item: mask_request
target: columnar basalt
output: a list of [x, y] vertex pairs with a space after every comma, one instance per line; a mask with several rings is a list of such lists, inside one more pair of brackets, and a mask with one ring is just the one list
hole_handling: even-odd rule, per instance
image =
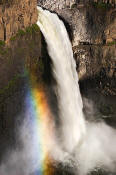
[[8, 41], [11, 37], [12, 35], [16, 34], [16, 33], [19, 29], [23, 29], [35, 23], [36, 23], [37, 19], [37, 10], [36, 8], [37, 4], [36, 0], [22, 0], [18, 1], [13, 1], [13, 3], [9, 3], [9, 5], [6, 1], [6, 3], [1, 3], [0, 6], [0, 40]]

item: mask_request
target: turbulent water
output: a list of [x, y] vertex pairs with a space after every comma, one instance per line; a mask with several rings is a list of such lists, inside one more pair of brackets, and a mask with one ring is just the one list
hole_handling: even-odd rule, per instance
[[[42, 9], [38, 6], [38, 20], [37, 24], [38, 24], [44, 36], [47, 43], [48, 48], [48, 52], [52, 60], [53, 66], [53, 71], [57, 84], [56, 94], [58, 99], [59, 108], [60, 114], [59, 112], [60, 128], [60, 139], [56, 137], [56, 147], [61, 150], [63, 155], [66, 152], [72, 155], [74, 161], [77, 167], [79, 175], [84, 175], [95, 168], [102, 168], [111, 171], [115, 171], [116, 159], [116, 148], [115, 150], [116, 142], [116, 130], [110, 127], [103, 122], [97, 122], [99, 123], [91, 122], [85, 122], [83, 115], [82, 108], [83, 108], [82, 101], [79, 89], [77, 73], [76, 72], [76, 66], [73, 58], [73, 54], [71, 44], [67, 32], [63, 23], [58, 17], [57, 15], [50, 12]], [[53, 147], [54, 156], [57, 151]], [[89, 110], [94, 110], [91, 105]]]
[[[78, 77], [76, 71], [76, 66], [73, 57], [72, 47], [66, 30], [63, 22], [59, 19], [57, 15], [49, 12], [38, 7], [38, 23], [47, 43], [48, 48], [48, 52], [52, 60], [53, 71], [54, 77], [57, 83], [55, 91], [58, 101], [59, 114], [53, 117], [49, 113], [45, 94], [39, 92], [39, 89], [31, 89], [28, 82], [28, 88], [24, 87], [26, 92], [25, 96], [26, 96], [25, 102], [23, 103], [24, 107], [20, 115], [24, 120], [22, 124], [16, 132], [16, 137], [18, 137], [21, 143], [18, 142], [16, 148], [12, 149], [13, 150], [9, 149], [8, 153], [5, 154], [4, 158], [1, 162], [0, 167], [0, 175], [20, 175], [41, 174], [41, 170], [44, 166], [41, 164], [44, 158], [44, 150], [41, 149], [41, 144], [45, 143], [42, 148], [45, 146], [45, 153], [47, 152], [56, 163], [61, 162], [64, 166], [68, 164], [69, 166], [73, 167], [73, 170], [71, 168], [70, 175], [73, 172], [77, 175], [86, 175], [96, 168], [104, 169], [112, 172], [116, 172], [116, 130], [107, 125], [102, 121], [97, 123], [92, 121], [92, 122], [85, 121], [82, 110], [83, 106], [80, 91], [79, 92]], [[86, 99], [85, 100], [88, 118], [94, 115], [94, 107], [91, 102]], [[59, 125], [54, 122], [54, 117], [58, 117]], [[43, 126], [41, 131], [39, 127], [40, 119]], [[45, 142], [41, 142], [44, 140], [45, 138]], [[45, 134], [43, 131], [44, 128]], [[41, 106], [41, 110], [39, 109]]]
[[59, 119], [61, 124], [60, 127], [60, 141], [62, 149], [63, 149], [68, 152], [73, 152], [73, 151], [77, 145], [78, 146], [82, 140], [84, 136], [85, 132], [85, 124], [82, 109], [83, 108], [82, 101], [79, 89], [78, 81], [78, 77], [76, 71], [76, 66], [75, 62], [73, 58], [73, 54], [71, 45], [67, 32], [63, 23], [60, 19], [59, 21], [58, 15], [50, 13], [49, 11], [43, 10], [39, 7], [38, 8], [39, 19], [37, 23], [39, 26], [45, 38], [48, 45], [48, 51], [53, 63], [53, 71], [57, 84], [57, 88], [56, 93], [58, 100], [60, 114], [59, 115]]

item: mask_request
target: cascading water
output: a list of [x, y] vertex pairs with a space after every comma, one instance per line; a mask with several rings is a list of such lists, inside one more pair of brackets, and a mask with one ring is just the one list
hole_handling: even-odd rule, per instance
[[[1, 162], [0, 167], [0, 175], [21, 175], [39, 174], [54, 175], [54, 169], [52, 172], [52, 166], [53, 162], [62, 162], [64, 165], [70, 162], [73, 167], [75, 174], [76, 175], [78, 171], [78, 175], [86, 175], [95, 168], [103, 168], [112, 172], [116, 172], [116, 130], [107, 125], [103, 122], [85, 122], [83, 115], [82, 108], [83, 106], [78, 84], [78, 79], [76, 71], [76, 66], [74, 61], [73, 56], [71, 45], [64, 24], [59, 19], [57, 15], [49, 12], [38, 7], [38, 24], [45, 37], [48, 47], [49, 54], [51, 57], [53, 64], [53, 72], [57, 82], [57, 86], [56, 93], [58, 99], [59, 107], [59, 116], [58, 120], [60, 124], [58, 127], [55, 125], [54, 116], [52, 115], [44, 87], [40, 87], [37, 76], [38, 76], [35, 72], [27, 70], [27, 79], [26, 92], [25, 96], [26, 96], [24, 108], [26, 110], [23, 110], [24, 121], [22, 125], [18, 130], [17, 136], [18, 136], [21, 143], [17, 148], [13, 150], [9, 150], [9, 152]], [[49, 165], [51, 165], [50, 170]], [[89, 104], [91, 109], [90, 102]], [[60, 138], [59, 140], [58, 135]]]
[[50, 13], [50, 12], [39, 7], [38, 8], [38, 20], [37, 24], [38, 24], [46, 40], [48, 47], [48, 51], [53, 63], [53, 71], [57, 84], [57, 90], [56, 94], [58, 99], [60, 115], [59, 113], [59, 119], [61, 124], [60, 129], [60, 144], [63, 150], [67, 151], [68, 152], [72, 152], [75, 148], [75, 147], [79, 145], [83, 138], [85, 133], [85, 123], [82, 110], [83, 104], [82, 106], [82, 101], [79, 89], [77, 72], [76, 71], [76, 65], [73, 56], [72, 48], [67, 32], [63, 23], [58, 17], [56, 14]]
[[[57, 15], [50, 12], [39, 7], [38, 8], [38, 20], [37, 24], [38, 24], [44, 36], [47, 43], [48, 48], [48, 52], [52, 60], [53, 66], [53, 72], [57, 83], [57, 87], [56, 94], [58, 99], [59, 109], [59, 114], [60, 128], [54, 128], [58, 131], [60, 139], [57, 137], [55, 141], [51, 142], [51, 150], [54, 159], [56, 153], [56, 160], [60, 160], [58, 156], [59, 154], [63, 155], [67, 152], [69, 159], [73, 157], [73, 160], [78, 168], [79, 175], [85, 175], [92, 170], [97, 167], [104, 168], [111, 171], [115, 171], [116, 155], [116, 151], [115, 147], [116, 143], [116, 130], [110, 127], [103, 122], [93, 123], [95, 122], [88, 122], [87, 121], [85, 125], [85, 120], [83, 116], [82, 107], [83, 109], [82, 101], [79, 89], [78, 81], [78, 77], [76, 71], [76, 66], [73, 57], [72, 47], [66, 30], [63, 22], [59, 19]], [[61, 161], [66, 162], [62, 158]]]

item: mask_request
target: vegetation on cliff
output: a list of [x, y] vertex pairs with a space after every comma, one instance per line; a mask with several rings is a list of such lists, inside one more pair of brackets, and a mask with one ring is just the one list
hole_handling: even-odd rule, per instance
[[18, 31], [15, 35], [10, 38], [11, 41], [15, 40], [18, 36], [19, 37], [23, 36], [27, 34], [31, 34], [31, 35], [35, 33], [40, 31], [40, 30], [37, 24], [31, 24], [33, 25], [25, 28], [27, 29], [23, 30], [22, 29], [18, 30]]
[[1, 66], [0, 73], [0, 103], [7, 98], [12, 95], [17, 91], [17, 88], [21, 87], [24, 81], [26, 81], [28, 75], [24, 73], [27, 72], [35, 72], [38, 76], [39, 80], [40, 80], [43, 73], [44, 66], [41, 57], [41, 34], [39, 28], [36, 24], [32, 24], [34, 25], [28, 27], [24, 30], [19, 30], [16, 34], [15, 36], [11, 37], [10, 42], [9, 40], [8, 44], [3, 41], [0, 41], [0, 68]]
[[111, 41], [113, 42], [107, 42], [109, 43], [105, 44], [109, 46], [116, 45], [116, 41]]
[[[15, 35], [10, 38], [10, 41], [14, 41], [17, 40], [17, 39], [27, 35], [32, 35], [37, 33], [41, 31], [40, 30], [37, 24], [33, 24], [33, 25], [28, 27], [24, 30], [19, 29], [18, 31]], [[5, 48], [5, 43], [6, 45], [5, 41], [1, 40], [0, 41], [0, 54], [3, 55], [8, 53], [9, 49], [7, 46]]]
[[0, 47], [5, 46], [5, 41], [0, 40]]
[[113, 5], [102, 2], [92, 2], [92, 3], [95, 8], [108, 9], [112, 7], [112, 6]]

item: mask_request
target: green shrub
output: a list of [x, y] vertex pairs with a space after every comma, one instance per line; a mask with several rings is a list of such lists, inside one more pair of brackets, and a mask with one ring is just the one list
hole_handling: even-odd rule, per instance
[[26, 33], [32, 34], [33, 33], [32, 28], [31, 26], [26, 28]]
[[1, 40], [0, 41], [0, 46], [5, 46], [5, 41]]
[[37, 24], [33, 24], [32, 27], [33, 31], [35, 32], [39, 32], [40, 30]]
[[26, 28], [26, 33], [32, 34], [36, 32], [39, 32], [39, 28], [37, 24], [33, 24], [33, 25]]
[[10, 39], [11, 41], [15, 41], [16, 40], [16, 36], [12, 36]]
[[16, 35], [12, 36], [10, 39], [11, 41], [15, 41], [17, 37], [21, 37], [27, 34], [33, 35], [32, 34], [40, 31], [38, 25], [37, 24], [33, 24], [33, 25], [26, 28], [25, 30], [19, 29]]
[[23, 36], [27, 33], [23, 30], [21, 29], [19, 29], [17, 34], [15, 35], [19, 36]]
[[109, 4], [101, 2], [93, 2], [93, 6], [96, 8], [98, 8], [107, 9], [112, 7], [111, 4]]
[[107, 45], [109, 46], [116, 45], [116, 41], [111, 41], [113, 42], [108, 42]]
[[13, 36], [9, 39], [12, 41], [16, 40], [17, 37], [21, 37], [25, 35], [26, 33], [24, 30], [20, 29], [19, 29], [17, 33], [15, 33], [17, 34]]

